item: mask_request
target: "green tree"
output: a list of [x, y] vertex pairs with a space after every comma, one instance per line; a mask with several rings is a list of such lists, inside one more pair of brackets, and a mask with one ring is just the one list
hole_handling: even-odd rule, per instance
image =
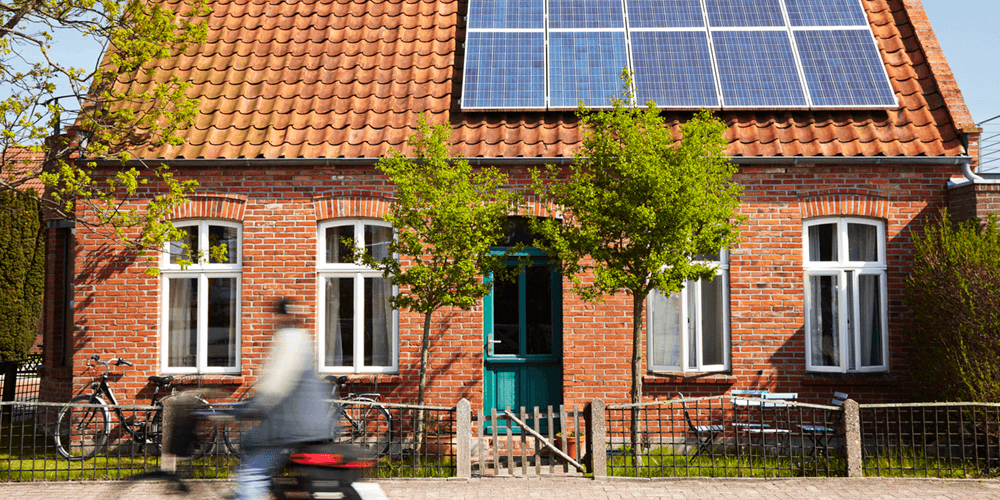
[[[612, 109], [599, 112], [588, 111], [582, 104], [578, 112], [584, 128], [583, 142], [567, 172], [553, 167], [533, 174], [533, 190], [552, 208], [549, 218], [534, 219], [533, 229], [545, 238], [538, 244], [562, 264], [562, 272], [573, 279], [575, 291], [586, 300], [600, 300], [603, 296], [623, 291], [632, 297], [631, 401], [638, 404], [642, 396], [642, 316], [645, 299], [655, 287], [666, 293], [681, 291], [686, 280], [713, 279], [714, 268], [691, 262], [697, 255], [711, 255], [738, 242], [738, 227], [744, 218], [737, 213], [741, 188], [731, 180], [737, 168], [724, 157], [726, 125], [704, 110], [680, 127], [680, 140], [665, 124], [653, 101], [645, 109], [634, 104], [631, 78], [627, 70], [622, 73], [624, 84], [621, 94], [611, 99]], [[637, 439], [635, 424], [631, 425], [633, 449]], [[593, 274], [593, 281], [581, 281], [580, 274]]]
[[384, 218], [397, 232], [396, 239], [389, 244], [389, 256], [378, 261], [361, 249], [354, 250], [364, 264], [382, 271], [383, 275], [401, 288], [391, 301], [393, 307], [424, 314], [417, 403], [422, 406], [425, 398], [432, 313], [443, 306], [468, 310], [491, 291], [491, 284], [484, 276], [494, 275], [494, 279], [507, 279], [512, 274], [503, 263], [514, 248], [502, 253], [491, 251], [491, 245], [502, 240], [506, 230], [506, 216], [517, 207], [520, 197], [517, 193], [503, 189], [507, 177], [491, 167], [474, 172], [466, 159], [449, 157], [449, 130], [447, 125], [430, 125], [422, 114], [417, 133], [409, 138], [408, 144], [415, 150], [415, 158], [409, 158], [398, 152], [379, 160], [378, 166], [396, 184], [391, 210]]
[[953, 401], [1000, 402], [1000, 229], [997, 216], [991, 214], [986, 221], [971, 220], [955, 225], [945, 211], [941, 218], [925, 228], [922, 235], [914, 237], [915, 254], [913, 268], [907, 280], [905, 302], [914, 315], [914, 325], [911, 334], [915, 348], [912, 375], [917, 384], [917, 396], [922, 399]]
[[[163, 218], [195, 188], [195, 182], [175, 180], [161, 163], [119, 169], [111, 175], [104, 175], [94, 162], [67, 161], [69, 153], [78, 152], [81, 158], [131, 160], [139, 147], [182, 141], [176, 132], [187, 125], [197, 112], [198, 101], [183, 94], [191, 84], [176, 76], [158, 81], [153, 76], [157, 60], [184, 50], [186, 45], [206, 39], [206, 0], [183, 0], [166, 8], [159, 2], [136, 0], [0, 0], [0, 88], [5, 96], [0, 102], [0, 192], [20, 191], [26, 183], [42, 180], [50, 192], [43, 200], [50, 213], [76, 222], [76, 228], [103, 228], [99, 232], [144, 255], [150, 249], [161, 249], [166, 240], [181, 238]], [[88, 38], [103, 44], [104, 54], [89, 70], [74, 66], [82, 61], [58, 60], [53, 44], [69, 45]], [[164, 193], [142, 204], [130, 203], [140, 186], [152, 181], [165, 185]], [[57, 135], [62, 120], [74, 121], [78, 146]], [[56, 95], [56, 81], [69, 81], [68, 95]], [[25, 148], [43, 157], [41, 161], [21, 160]], [[86, 211], [89, 217], [77, 217]]]
[[25, 194], [15, 191], [0, 192], [0, 206], [12, 215], [0, 218], [0, 326], [0, 362], [22, 359], [32, 345], [38, 332], [38, 322], [41, 312], [44, 281], [45, 248], [39, 200], [33, 194]]

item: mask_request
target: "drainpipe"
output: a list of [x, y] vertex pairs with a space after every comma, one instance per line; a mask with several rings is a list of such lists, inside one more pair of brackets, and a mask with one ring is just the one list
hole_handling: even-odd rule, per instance
[[971, 161], [967, 161], [962, 163], [961, 165], [963, 176], [971, 182], [975, 183], [977, 181], [984, 181], [985, 179], [979, 176], [972, 171]]

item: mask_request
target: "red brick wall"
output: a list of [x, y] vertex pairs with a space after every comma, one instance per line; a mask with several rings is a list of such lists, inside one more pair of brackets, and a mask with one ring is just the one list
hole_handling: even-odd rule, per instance
[[949, 190], [949, 212], [955, 222], [974, 218], [984, 218], [990, 214], [1000, 215], [1000, 184], [975, 184], [966, 182]]
[[[668, 398], [680, 391], [690, 395], [721, 394], [737, 387], [799, 392], [804, 401], [826, 402], [835, 389], [865, 402], [905, 400], [908, 315], [901, 297], [911, 251], [909, 232], [920, 227], [947, 202], [945, 186], [955, 167], [792, 166], [743, 166], [737, 178], [746, 188], [741, 211], [749, 217], [741, 245], [730, 254], [731, 296], [732, 374], [646, 374], [646, 398]], [[242, 375], [211, 376], [203, 380], [232, 395], [256, 378], [276, 320], [272, 310], [275, 299], [288, 296], [304, 307], [304, 327], [315, 329], [317, 222], [332, 217], [378, 216], [387, 209], [392, 185], [372, 168], [333, 169], [245, 168], [238, 171], [173, 168], [176, 176], [198, 179], [200, 196], [174, 215], [231, 219], [243, 223], [242, 316]], [[889, 292], [890, 373], [853, 375], [805, 374], [802, 247], [802, 222], [805, 217], [841, 215], [877, 217], [886, 221]], [[93, 233], [78, 231], [76, 250], [76, 336], [72, 362], [77, 391], [93, 376], [84, 371], [84, 362], [93, 352], [108, 357], [121, 354], [136, 362], [136, 367], [127, 369], [116, 387], [121, 394], [148, 397], [151, 390], [145, 376], [159, 372], [160, 278], [142, 273], [153, 264]], [[566, 282], [563, 303], [564, 388], [566, 404], [582, 404], [598, 396], [609, 402], [627, 402], [630, 384], [631, 298], [623, 294], [595, 305], [573, 296]], [[482, 404], [482, 306], [469, 311], [439, 310], [433, 317], [429, 404], [452, 404], [463, 397]], [[379, 377], [379, 387], [391, 402], [415, 399], [422, 318], [404, 311], [400, 318], [400, 374]], [[523, 169], [510, 168], [512, 185], [525, 185], [528, 177]], [[55, 340], [58, 328], [47, 324], [47, 349]]]

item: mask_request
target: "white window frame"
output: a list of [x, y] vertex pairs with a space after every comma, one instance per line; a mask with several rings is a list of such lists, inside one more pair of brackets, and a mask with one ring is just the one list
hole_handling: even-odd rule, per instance
[[[209, 242], [209, 226], [218, 226], [236, 229], [237, 237], [236, 260], [227, 262], [217, 263], [208, 262], [207, 256], [208, 248], [191, 249], [202, 253], [203, 258], [192, 258], [192, 264], [183, 268], [179, 264], [171, 263], [171, 242], [166, 242], [165, 251], [161, 257], [161, 333], [160, 337], [161, 357], [161, 372], [169, 374], [241, 374], [241, 351], [242, 273], [243, 241], [242, 224], [228, 221], [209, 219], [174, 221], [174, 227], [181, 228], [195, 226], [198, 230], [198, 243]], [[169, 367], [169, 315], [170, 279], [183, 279], [186, 278], [198, 278], [197, 360], [195, 367]], [[233, 367], [208, 367], [208, 315], [200, 313], [208, 310], [208, 282], [209, 278], [235, 278], [236, 330], [235, 363]]]
[[[681, 323], [680, 342], [680, 365], [655, 365], [652, 354], [656, 345], [654, 324], [661, 320], [662, 312], [655, 311], [652, 294], [661, 292], [654, 290], [647, 302], [648, 307], [647, 320], [647, 363], [649, 372], [667, 372], [700, 373], [725, 372], [731, 368], [731, 333], [729, 266], [727, 251], [721, 251], [719, 261], [695, 261], [698, 263], [716, 266], [716, 276], [713, 281], [720, 280], [724, 297], [722, 314], [723, 336], [723, 364], [704, 364], [702, 348], [704, 344], [703, 337], [702, 307], [697, 308], [697, 318], [690, 318], [688, 313], [691, 296], [701, 297], [702, 280], [695, 281], [693, 290], [686, 287], [679, 293], [681, 301], [680, 306]], [[692, 320], [695, 326], [696, 364], [689, 365], [691, 340], [689, 336], [690, 329], [686, 327]]]
[[[886, 252], [885, 221], [855, 217], [827, 217], [803, 221], [803, 266], [805, 273], [804, 285], [806, 370], [814, 372], [856, 373], [885, 372], [889, 370], [888, 298]], [[840, 366], [814, 365], [812, 361], [812, 342], [809, 337], [812, 327], [813, 305], [809, 279], [813, 276], [837, 276], [838, 324]], [[865, 367], [860, 366], [861, 354], [861, 328], [854, 328], [852, 342], [849, 338], [850, 325], [860, 325], [859, 278], [862, 274], [879, 276], [880, 298], [882, 364]], [[860, 224], [876, 227], [878, 260], [873, 262], [849, 260], [848, 224]], [[809, 227], [827, 224], [837, 224], [837, 260], [816, 262], [809, 261]], [[847, 307], [848, 302], [847, 285], [849, 278], [854, 292], [852, 308]], [[851, 343], [855, 347], [851, 353]], [[848, 308], [854, 313], [849, 315]]]
[[[354, 244], [363, 248], [365, 244], [364, 235], [364, 226], [392, 227], [387, 222], [377, 219], [333, 219], [318, 223], [318, 244], [316, 254], [317, 278], [317, 370], [322, 373], [399, 373], [399, 312], [392, 308], [389, 345], [391, 366], [364, 366], [364, 342], [354, 342], [353, 360], [356, 360], [354, 366], [329, 366], [325, 364], [326, 335], [325, 278], [352, 278], [354, 282], [354, 310], [357, 314], [364, 309], [364, 278], [384, 278], [380, 271], [355, 263], [327, 263], [325, 255], [326, 249], [326, 229], [330, 227], [354, 225]], [[364, 321], [354, 321], [354, 339], [362, 339], [364, 334]], [[398, 294], [398, 287], [393, 284], [391, 294]]]

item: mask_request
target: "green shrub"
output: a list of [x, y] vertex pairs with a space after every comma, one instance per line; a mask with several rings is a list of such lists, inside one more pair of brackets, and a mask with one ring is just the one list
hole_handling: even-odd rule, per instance
[[922, 236], [914, 236], [915, 254], [913, 270], [907, 282], [905, 303], [914, 314], [915, 324], [912, 333], [915, 360], [911, 365], [911, 373], [918, 386], [918, 398], [926, 400], [1000, 402], [1000, 233], [997, 216], [990, 216], [983, 225], [976, 219], [953, 225], [946, 211], [940, 219], [926, 228]]
[[42, 295], [44, 287], [45, 241], [39, 200], [31, 195], [6, 190], [0, 193], [0, 361], [21, 360], [31, 347], [38, 332], [38, 323], [42, 308]]

